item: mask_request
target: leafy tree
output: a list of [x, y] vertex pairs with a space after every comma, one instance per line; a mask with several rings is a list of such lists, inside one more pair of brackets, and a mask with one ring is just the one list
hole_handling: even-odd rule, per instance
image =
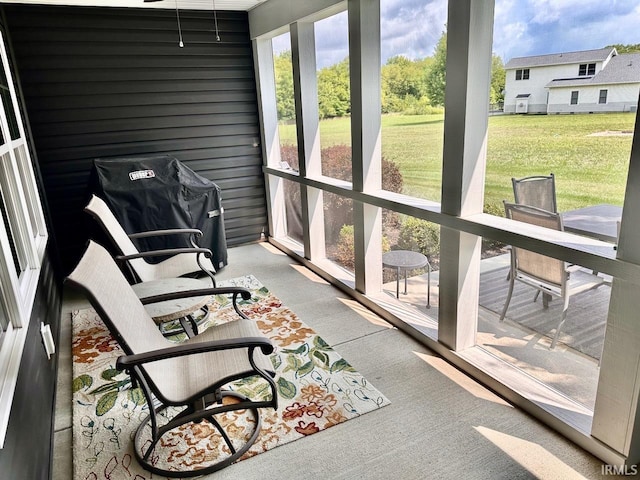
[[503, 103], [504, 101], [505, 78], [506, 79], [504, 66], [502, 58], [494, 54], [492, 57], [491, 80], [490, 91], [490, 103]]
[[[446, 59], [446, 48], [447, 32], [444, 30], [435, 48], [433, 62], [427, 80], [427, 91], [432, 106], [440, 106], [444, 105]], [[503, 62], [501, 58], [494, 54], [492, 57], [490, 90], [490, 99], [491, 103], [496, 103], [504, 101], [505, 72]]]
[[609, 45], [604, 48], [616, 48], [618, 54], [636, 53], [640, 52], [640, 44], [630, 44], [626, 45], [620, 44], [612, 44], [614, 45]]
[[447, 32], [444, 30], [434, 50], [433, 63], [427, 78], [427, 91], [431, 106], [444, 106], [445, 83], [446, 61], [446, 52]]
[[293, 82], [292, 55], [290, 50], [287, 50], [274, 57], [274, 68], [276, 87], [276, 98], [277, 104], [278, 120], [289, 120], [295, 118], [295, 103]]
[[349, 61], [347, 58], [337, 64], [321, 69], [318, 74], [318, 91], [319, 113], [320, 118], [340, 117], [350, 114], [350, 94]]
[[429, 58], [418, 60], [410, 60], [403, 56], [396, 56], [388, 59], [387, 63], [382, 68], [382, 109], [383, 113], [395, 112], [404, 112], [415, 106], [423, 99], [427, 99], [427, 76], [432, 60]]

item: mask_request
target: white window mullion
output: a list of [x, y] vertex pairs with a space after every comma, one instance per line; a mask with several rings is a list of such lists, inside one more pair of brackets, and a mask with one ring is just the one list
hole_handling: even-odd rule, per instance
[[13, 143], [13, 149], [18, 167], [19, 171], [19, 178], [21, 179], [25, 197], [28, 203], [27, 207], [29, 211], [32, 224], [32, 231], [36, 240], [47, 236], [47, 231], [40, 197], [35, 179], [35, 175], [25, 139], [22, 138]]
[[[490, 0], [466, 0], [448, 3], [448, 20], [443, 161], [442, 186], [442, 213], [457, 217], [463, 217], [482, 212], [485, 176], [490, 76], [492, 49], [494, 1]], [[481, 249], [481, 237], [442, 226], [441, 230], [439, 318], [438, 340], [452, 350], [457, 351], [475, 345], [477, 324]]]
[[[0, 180], [10, 223], [13, 227], [12, 233], [19, 252], [25, 257], [20, 259], [25, 261], [25, 269], [36, 268], [39, 264], [39, 260], [37, 251], [35, 247], [34, 236], [30, 220], [30, 214], [27, 208], [27, 204], [19, 174], [17, 162], [12, 148], [2, 158], [2, 172]], [[0, 108], [2, 103], [0, 98]]]
[[[348, 1], [349, 44], [351, 103], [352, 176], [353, 180], [353, 189], [358, 192], [375, 192], [381, 189], [381, 52], [380, 33], [380, 0], [365, 1]], [[379, 293], [382, 288], [382, 216], [380, 208], [354, 201], [353, 215], [354, 229], [356, 289], [365, 294]]]

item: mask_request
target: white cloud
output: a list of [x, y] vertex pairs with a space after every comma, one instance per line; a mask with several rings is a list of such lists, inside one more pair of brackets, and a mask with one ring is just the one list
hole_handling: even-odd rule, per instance
[[381, 0], [381, 50], [383, 64], [390, 56], [402, 55], [413, 59], [422, 58], [432, 55], [436, 44], [445, 28], [447, 13], [447, 3], [443, 0]]
[[[505, 63], [510, 59], [516, 57], [601, 48], [611, 44], [638, 44], [637, 26], [640, 15], [640, 0], [616, 0], [605, 2], [601, 0], [496, 0], [495, 11], [493, 51], [502, 58]], [[381, 54], [383, 64], [390, 56], [403, 55], [412, 59], [423, 58], [432, 55], [447, 21], [447, 0], [381, 0]], [[340, 62], [348, 55], [347, 16], [345, 12], [316, 23], [317, 62], [320, 68]]]
[[608, 2], [597, 0], [531, 0], [525, 1], [497, 0], [494, 30], [494, 52], [501, 56], [505, 62], [515, 57], [602, 48], [611, 44], [629, 44], [638, 42], [636, 27], [640, 12], [640, 3], [636, 0], [627, 0]]

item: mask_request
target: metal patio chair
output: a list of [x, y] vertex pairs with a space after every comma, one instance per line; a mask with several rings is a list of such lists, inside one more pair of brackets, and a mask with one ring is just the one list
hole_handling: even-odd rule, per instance
[[[109, 253], [100, 245], [91, 241], [79, 264], [65, 281], [84, 292], [125, 354], [116, 361], [116, 369], [127, 372], [131, 377], [133, 385], [141, 387], [150, 413], [136, 430], [133, 449], [136, 457], [145, 470], [167, 477], [201, 476], [223, 468], [240, 458], [257, 439], [262, 424], [258, 408], [277, 408], [277, 393], [272, 364], [268, 356], [275, 350], [270, 340], [264, 337], [252, 320], [241, 319], [214, 326], [197, 336], [176, 344], [163, 337]], [[221, 437], [230, 453], [207, 466], [198, 465], [192, 470], [172, 471], [157, 463], [158, 453], [172, 448], [170, 440], [165, 444], [161, 441], [168, 432], [191, 423], [209, 422]], [[234, 444], [215, 415], [231, 411], [237, 416], [250, 415], [253, 429], [248, 432], [242, 445]], [[258, 377], [264, 380], [270, 394], [263, 399], [251, 399], [238, 393], [223, 389], [229, 382], [250, 377]], [[247, 289], [234, 287], [235, 294], [247, 299], [252, 295]], [[217, 294], [222, 289], [210, 288], [197, 293]], [[175, 410], [169, 407], [178, 407], [178, 414], [172, 414]], [[169, 416], [167, 424], [159, 420]], [[194, 292], [182, 292], [188, 296]]]
[[[203, 273], [209, 276], [214, 287], [216, 286], [214, 275], [216, 270], [210, 260], [211, 253], [209, 249], [197, 247], [196, 237], [203, 235], [198, 229], [171, 229], [150, 231], [131, 234], [127, 234], [105, 201], [93, 194], [91, 199], [84, 210], [93, 217], [109, 237], [120, 253], [116, 260], [125, 262], [135, 282], [146, 282], [166, 278], [173, 278], [195, 273]], [[192, 247], [166, 249], [140, 252], [133, 243], [132, 239], [161, 235], [190, 235]], [[148, 258], [172, 255], [156, 264], [148, 263], [144, 258]]]
[[[555, 347], [561, 331], [565, 323], [570, 296], [590, 290], [602, 285], [605, 281], [602, 277], [586, 272], [570, 276], [568, 264], [561, 260], [517, 247], [511, 246], [511, 262], [509, 278], [510, 283], [507, 298], [502, 312], [500, 316], [500, 321], [504, 320], [512, 297], [515, 281], [519, 281], [536, 289], [537, 291], [533, 301], [537, 300], [540, 292], [542, 292], [544, 309], [548, 307], [548, 301], [550, 297], [560, 297], [563, 301], [563, 307], [561, 317], [551, 344], [551, 349]], [[562, 220], [559, 214], [526, 205], [520, 205], [504, 202], [506, 217], [510, 219], [559, 231], [563, 231]], [[571, 268], [576, 271], [576, 266]]]
[[512, 177], [512, 182], [514, 194], [514, 199], [516, 204], [523, 204], [543, 209], [552, 212], [557, 212], [557, 207], [555, 181], [555, 177], [553, 173], [547, 176], [538, 175], [536, 176], [530, 176], [518, 179]]

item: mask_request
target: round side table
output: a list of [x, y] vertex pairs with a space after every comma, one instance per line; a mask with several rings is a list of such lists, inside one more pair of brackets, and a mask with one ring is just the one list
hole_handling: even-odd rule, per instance
[[431, 266], [426, 256], [421, 253], [407, 250], [394, 250], [382, 254], [383, 267], [392, 268], [396, 270], [396, 295], [399, 299], [400, 290], [399, 292], [400, 272], [404, 271], [404, 294], [407, 295], [407, 271], [409, 270], [427, 267], [427, 303], [426, 307], [430, 309], [430, 284]]

